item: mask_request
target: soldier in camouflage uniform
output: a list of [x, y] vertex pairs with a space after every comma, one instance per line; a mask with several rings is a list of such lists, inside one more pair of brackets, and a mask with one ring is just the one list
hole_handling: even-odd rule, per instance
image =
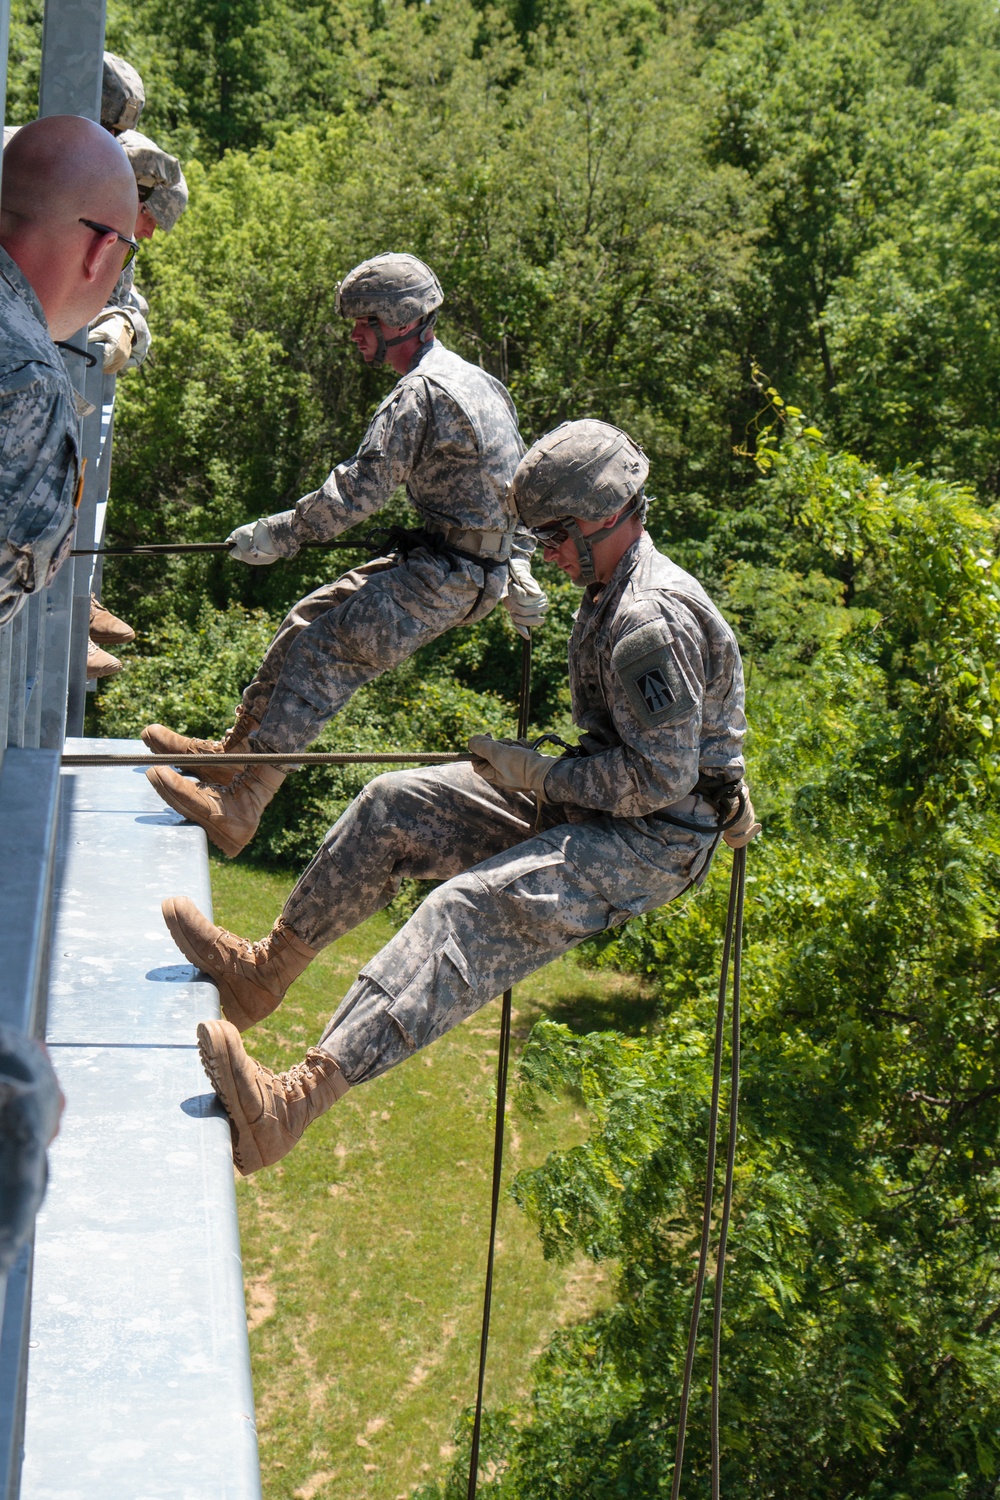
[[[133, 128], [118, 133], [117, 137], [132, 166], [139, 196], [139, 207], [134, 233], [137, 240], [150, 239], [157, 228], [169, 233], [187, 204], [188, 190], [178, 159], [160, 148], [151, 139]], [[148, 302], [136, 289], [131, 265], [122, 275], [106, 306], [90, 326], [88, 343], [100, 345], [103, 369], [106, 374], [118, 374], [141, 365], [149, 351], [151, 339], [147, 320]]]
[[136, 248], [131, 236], [138, 206], [134, 179], [123, 150], [98, 125], [74, 116], [53, 116], [20, 128], [4, 151], [3, 200], [0, 209], [0, 625], [12, 618], [30, 593], [49, 584], [70, 549], [80, 482], [79, 421], [74, 393], [53, 338], [68, 339], [100, 309], [122, 269], [126, 245], [131, 256]]
[[[557, 758], [520, 743], [472, 737], [472, 763], [377, 776], [344, 814], [293, 891], [271, 935], [255, 945], [213, 926], [187, 898], [163, 903], [167, 924], [185, 955], [217, 979], [225, 1019], [198, 1026], [202, 1060], [232, 1123], [236, 1164], [246, 1174], [285, 1155], [309, 1123], [347, 1090], [381, 1074], [440, 1036], [534, 970], [592, 935], [667, 903], [704, 878], [720, 836], [739, 846], [757, 831], [743, 777], [744, 693], [740, 654], [732, 632], [697, 581], [657, 551], [642, 525], [647, 460], [626, 435], [602, 422], [567, 423], [535, 445], [520, 463], [512, 488], [522, 519], [537, 529], [548, 557], [586, 589], [568, 651], [572, 700], [582, 748]], [[275, 1075], [246, 1055], [239, 1034], [272, 1011], [317, 951], [388, 903], [404, 875], [445, 880], [362, 971], [316, 1046], [290, 1073]]]
[[[398, 664], [447, 630], [483, 619], [502, 598], [522, 633], [542, 619], [546, 600], [527, 564], [535, 543], [519, 525], [508, 491], [523, 449], [513, 403], [500, 381], [441, 346], [432, 333], [443, 293], [431, 269], [411, 255], [389, 253], [363, 263], [350, 272], [338, 290], [339, 313], [355, 320], [352, 338], [368, 363], [389, 362], [402, 377], [377, 410], [355, 457], [335, 468], [321, 488], [299, 500], [294, 509], [242, 526], [230, 536], [233, 557], [257, 566], [295, 555], [304, 541], [329, 541], [385, 504], [397, 486], [404, 484], [423, 528], [404, 537], [399, 550], [361, 566], [299, 602], [284, 620], [255, 678], [245, 691], [235, 727], [219, 742], [194, 741], [159, 725], [148, 726], [141, 737], [153, 752], [175, 755], [234, 749], [244, 742], [252, 751], [291, 752], [305, 749], [358, 688]], [[150, 769], [146, 776], [170, 805], [202, 826], [224, 853], [235, 855], [246, 845], [285, 773], [276, 767], [252, 765], [240, 774], [222, 766], [198, 786], [173, 770]]]
[[[135, 128], [146, 100], [141, 78], [128, 62], [106, 51], [104, 61], [101, 125], [119, 140], [132, 166], [139, 196], [139, 208], [134, 231], [137, 240], [149, 239], [157, 228], [170, 231], [187, 204], [188, 192], [179, 161]], [[89, 326], [88, 343], [97, 348], [105, 375], [118, 375], [142, 365], [151, 347], [147, 301], [134, 285], [133, 267], [125, 268], [107, 304]], [[111, 613], [92, 593], [90, 609], [90, 639], [87, 664], [87, 678], [107, 677], [121, 670], [122, 662], [102, 647], [127, 644], [136, 638], [132, 627]], [[98, 588], [101, 575], [101, 560], [95, 560], [93, 578]]]
[[123, 132], [135, 130], [145, 105], [145, 92], [141, 77], [133, 66], [118, 55], [105, 51], [103, 57], [101, 126], [118, 138]]

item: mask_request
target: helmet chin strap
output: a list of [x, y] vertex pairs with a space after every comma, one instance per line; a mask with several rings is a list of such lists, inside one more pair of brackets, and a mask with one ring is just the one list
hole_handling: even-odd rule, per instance
[[432, 336], [437, 317], [437, 310], [429, 314], [414, 328], [405, 333], [390, 339], [385, 338], [380, 320], [374, 316], [368, 316], [368, 325], [374, 331], [377, 341], [376, 353], [371, 362], [374, 367], [384, 363], [388, 349], [403, 344], [419, 334], [420, 342], [425, 345]]
[[641, 514], [643, 509], [643, 493], [641, 489], [628, 504], [612, 526], [601, 530], [588, 537], [583, 535], [575, 520], [567, 517], [562, 523], [575, 544], [580, 568], [579, 586], [586, 587], [597, 582], [595, 563], [592, 544], [604, 541], [634, 517]]

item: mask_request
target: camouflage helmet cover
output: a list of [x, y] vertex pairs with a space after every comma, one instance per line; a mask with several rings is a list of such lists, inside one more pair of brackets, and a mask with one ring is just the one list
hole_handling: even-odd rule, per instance
[[401, 327], [428, 316], [441, 306], [443, 299], [442, 289], [433, 271], [415, 256], [405, 253], [388, 252], [362, 262], [350, 271], [337, 288], [335, 305], [337, 313], [346, 318], [377, 318], [388, 327]]
[[145, 200], [145, 206], [161, 230], [166, 233], [172, 230], [180, 216], [187, 207], [189, 194], [186, 180], [180, 171], [178, 181], [174, 184], [155, 187]]
[[587, 419], [565, 422], [533, 444], [521, 460], [513, 478], [511, 494], [524, 525], [534, 529], [568, 517], [589, 521], [606, 521], [641, 492], [649, 470], [648, 460], [640, 447], [621, 430], [600, 420]]
[[105, 129], [115, 133], [134, 130], [142, 113], [145, 102], [144, 87], [140, 76], [133, 66], [120, 57], [105, 50], [103, 61], [103, 74], [101, 112], [101, 124]]
[[140, 198], [143, 202], [154, 189], [165, 187], [175, 187], [182, 177], [179, 160], [161, 149], [150, 138], [135, 130], [128, 130], [121, 134], [118, 138], [130, 161], [138, 188], [147, 190], [145, 197], [140, 191]]

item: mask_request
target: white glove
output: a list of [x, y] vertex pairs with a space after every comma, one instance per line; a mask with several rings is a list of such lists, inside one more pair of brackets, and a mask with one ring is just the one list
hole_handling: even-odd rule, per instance
[[503, 600], [517, 632], [524, 638], [528, 638], [530, 629], [541, 626], [548, 608], [547, 596], [531, 573], [529, 562], [524, 558], [513, 556], [509, 561], [508, 591]]
[[236, 528], [226, 539], [226, 543], [231, 545], [230, 557], [250, 565], [258, 566], [271, 564], [283, 556], [275, 549], [267, 520], [263, 518]]
[[88, 337], [88, 343], [102, 345], [102, 365], [104, 373], [117, 374], [124, 369], [132, 354], [135, 340], [135, 331], [128, 315], [122, 312], [112, 310], [101, 314], [91, 327]]

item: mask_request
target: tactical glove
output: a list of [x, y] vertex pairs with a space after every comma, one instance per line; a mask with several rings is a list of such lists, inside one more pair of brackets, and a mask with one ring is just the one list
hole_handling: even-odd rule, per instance
[[509, 562], [508, 590], [503, 602], [509, 613], [515, 628], [522, 637], [527, 639], [530, 629], [538, 627], [543, 621], [548, 608], [547, 596], [532, 575], [528, 560], [513, 555]]
[[151, 337], [147, 321], [143, 312], [137, 308], [129, 308], [128, 316], [132, 324], [134, 336], [131, 356], [126, 367], [128, 369], [137, 368], [142, 364], [149, 352], [151, 344]]
[[267, 518], [263, 518], [236, 528], [226, 539], [226, 543], [231, 545], [230, 557], [248, 564], [256, 566], [272, 564], [284, 555], [276, 549]]
[[132, 355], [135, 338], [135, 330], [128, 315], [120, 311], [110, 310], [101, 314], [91, 327], [88, 336], [88, 343], [102, 346], [101, 353], [103, 371], [107, 374], [118, 374], [124, 369]]
[[744, 848], [761, 830], [762, 826], [756, 819], [747, 784], [745, 780], [739, 785], [745, 800], [744, 810], [734, 825], [723, 833], [723, 839], [733, 849]]
[[526, 790], [532, 792], [541, 800], [545, 800], [544, 783], [548, 771], [558, 763], [558, 758], [541, 754], [517, 742], [503, 739], [495, 740], [490, 735], [475, 735], [470, 738], [468, 747], [472, 756], [473, 769], [491, 784], [515, 790]]

